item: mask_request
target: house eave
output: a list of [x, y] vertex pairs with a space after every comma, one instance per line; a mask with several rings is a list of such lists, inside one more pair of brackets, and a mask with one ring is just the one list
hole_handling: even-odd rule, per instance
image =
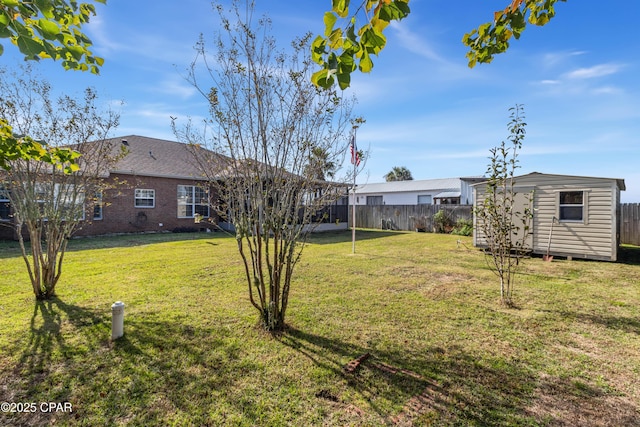
[[204, 181], [208, 181], [209, 179], [205, 177], [200, 176], [200, 177], [195, 176], [183, 175], [158, 174], [148, 173], [138, 173], [132, 170], [111, 170], [109, 174], [131, 175], [141, 177], [165, 178], [170, 179], [189, 180]]

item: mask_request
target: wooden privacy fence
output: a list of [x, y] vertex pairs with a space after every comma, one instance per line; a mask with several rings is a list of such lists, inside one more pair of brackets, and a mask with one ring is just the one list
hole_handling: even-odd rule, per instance
[[640, 246], [640, 203], [628, 203], [621, 205], [620, 234], [621, 243]]
[[451, 224], [455, 225], [459, 219], [472, 220], [472, 211], [473, 207], [469, 205], [380, 205], [370, 206], [360, 205], [356, 207], [356, 228], [363, 228], [401, 230], [414, 230], [417, 228], [423, 228], [430, 232], [434, 231], [434, 225], [433, 216], [440, 210], [444, 211], [446, 217], [450, 219]]

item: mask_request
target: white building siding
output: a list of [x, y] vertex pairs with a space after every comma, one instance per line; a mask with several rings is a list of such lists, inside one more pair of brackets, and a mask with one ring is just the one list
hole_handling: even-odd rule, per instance
[[[533, 252], [546, 254], [549, 243], [549, 235], [551, 231], [550, 253], [554, 255], [615, 261], [617, 257], [618, 233], [617, 217], [616, 213], [619, 202], [619, 180], [603, 178], [550, 175], [535, 173], [516, 178], [517, 186], [534, 186], [533, 206], [534, 210], [532, 225], [533, 237]], [[582, 191], [583, 195], [582, 221], [561, 221], [559, 207], [560, 195], [562, 191]], [[485, 190], [481, 184], [475, 187], [478, 198]], [[481, 241], [477, 239], [474, 243]]]

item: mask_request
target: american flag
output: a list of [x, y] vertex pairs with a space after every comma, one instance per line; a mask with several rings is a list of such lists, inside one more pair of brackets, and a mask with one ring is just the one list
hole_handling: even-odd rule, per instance
[[361, 160], [359, 152], [358, 152], [355, 140], [355, 135], [351, 137], [350, 147], [351, 159], [351, 163], [357, 165], [355, 166], [359, 166]]

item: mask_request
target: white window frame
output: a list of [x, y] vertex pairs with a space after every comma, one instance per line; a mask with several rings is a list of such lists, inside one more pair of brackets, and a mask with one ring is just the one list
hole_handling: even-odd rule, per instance
[[[147, 209], [155, 208], [155, 203], [156, 199], [155, 194], [155, 189], [148, 189], [136, 188], [134, 192], [134, 208]], [[138, 205], [138, 201], [142, 201], [143, 200], [152, 200], [152, 206], [147, 205], [141, 206], [143, 205]]]
[[[588, 224], [588, 190], [582, 189], [577, 189], [565, 188], [567, 189], [558, 190], [557, 195], [557, 209], [556, 216], [559, 222], [564, 223], [584, 224]], [[580, 207], [582, 210], [582, 219], [572, 219], [562, 218], [562, 213], [564, 207]], [[570, 203], [561, 204], [562, 197], [562, 193], [582, 193], [582, 204]]]
[[[196, 215], [196, 207], [206, 206], [207, 214], [202, 216], [206, 218], [210, 217], [211, 209], [208, 202], [208, 195], [206, 198], [206, 203], [198, 203], [197, 192], [199, 190], [203, 192], [206, 197], [207, 191], [205, 188], [194, 185], [177, 185], [177, 218], [194, 218]], [[190, 205], [191, 209], [191, 215], [181, 215], [180, 213], [181, 207], [185, 207]], [[182, 193], [184, 196], [180, 197]], [[189, 197], [191, 201], [189, 203]]]

